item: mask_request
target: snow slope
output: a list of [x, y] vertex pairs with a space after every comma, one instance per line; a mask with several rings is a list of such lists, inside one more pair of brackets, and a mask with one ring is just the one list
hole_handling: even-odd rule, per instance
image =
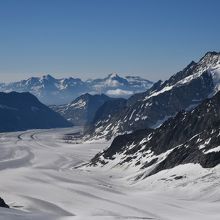
[[[117, 167], [111, 169], [108, 167], [102, 169], [96, 168], [77, 168], [81, 164], [87, 162], [98, 152], [109, 145], [109, 143], [93, 143], [75, 144], [63, 139], [63, 134], [76, 132], [81, 128], [77, 128], [42, 130], [32, 130], [24, 132], [8, 133], [0, 133], [0, 170], [1, 180], [0, 189], [1, 197], [13, 208], [8, 210], [0, 207], [0, 220], [25, 220], [29, 219], [33, 220], [42, 219], [46, 220], [50, 219], [75, 220], [99, 219], [103, 220], [122, 219], [151, 219], [174, 220], [183, 219], [216, 220], [220, 219], [220, 213], [219, 209], [220, 201], [220, 196], [218, 191], [219, 185], [219, 167], [211, 169], [204, 169], [196, 165], [186, 165], [177, 167], [173, 169], [160, 172], [142, 181], [136, 182], [129, 178], [130, 169], [128, 170]], [[172, 175], [185, 175], [185, 178], [177, 180]]]

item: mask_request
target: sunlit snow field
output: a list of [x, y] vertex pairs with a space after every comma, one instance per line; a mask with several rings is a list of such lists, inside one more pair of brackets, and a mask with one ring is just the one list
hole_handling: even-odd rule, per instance
[[[198, 165], [183, 165], [170, 170], [163, 171], [140, 182], [134, 182], [132, 179], [132, 169], [127, 170], [120, 167], [116, 167], [112, 169], [106, 168], [75, 168], [83, 163], [87, 162], [98, 152], [104, 148], [108, 147], [110, 143], [89, 143], [79, 144], [67, 143], [63, 138], [63, 134], [75, 132], [80, 128], [69, 128], [67, 129], [35, 130], [22, 132], [0, 134], [0, 196], [10, 205], [11, 209], [0, 208], [0, 219], [3, 220], [13, 219], [18, 220], [35, 219], [68, 219], [80, 219], [84, 220], [89, 219], [131, 219], [196, 220], [220, 220], [220, 168], [218, 167], [211, 169], [203, 169]], [[184, 178], [177, 180], [173, 178], [174, 174], [182, 175]]]

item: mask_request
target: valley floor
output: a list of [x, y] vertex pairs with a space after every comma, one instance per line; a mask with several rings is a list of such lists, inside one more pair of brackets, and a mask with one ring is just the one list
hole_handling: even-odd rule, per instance
[[128, 172], [118, 168], [110, 170], [98, 168], [94, 169], [76, 169], [76, 166], [88, 161], [98, 152], [109, 145], [109, 143], [95, 143], [73, 144], [68, 143], [63, 139], [63, 135], [67, 133], [76, 132], [78, 128], [70, 128], [66, 129], [36, 130], [21, 132], [0, 134], [0, 196], [10, 205], [11, 209], [0, 208], [0, 220], [23, 220], [32, 219], [53, 220], [58, 219], [67, 220], [71, 219], [76, 220], [99, 219], [103, 220], [124, 219], [132, 219], [191, 220], [201, 219], [220, 220], [220, 195], [218, 191], [220, 179], [218, 175], [220, 173], [218, 168], [207, 171], [195, 165], [179, 167], [176, 171], [182, 174], [187, 171], [191, 171], [191, 177], [180, 180], [175, 180], [171, 178], [175, 170], [159, 174], [137, 184], [133, 184], [127, 178]]

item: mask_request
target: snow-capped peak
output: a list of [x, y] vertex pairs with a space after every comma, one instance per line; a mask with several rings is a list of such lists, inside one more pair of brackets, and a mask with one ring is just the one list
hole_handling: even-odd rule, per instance
[[220, 64], [220, 53], [214, 52], [207, 52], [204, 57], [203, 56], [197, 64], [200, 68], [200, 69], [204, 71], [211, 67], [213, 67], [219, 64]]
[[214, 52], [207, 52], [199, 61], [198, 63], [192, 61], [187, 67], [170, 78], [169, 80], [165, 81], [159, 89], [155, 91], [153, 91], [145, 97], [145, 101], [146, 100], [154, 96], [156, 96], [172, 89], [175, 87], [183, 86], [185, 84], [189, 83], [193, 80], [201, 76], [204, 72], [208, 71], [212, 75], [214, 86], [215, 84], [215, 92], [219, 91], [220, 87], [220, 78], [219, 74], [220, 68], [220, 53]]
[[119, 76], [116, 72], [114, 72], [110, 74], [109, 73], [108, 78], [112, 78], [110, 79], [115, 78], [122, 78], [120, 77]]

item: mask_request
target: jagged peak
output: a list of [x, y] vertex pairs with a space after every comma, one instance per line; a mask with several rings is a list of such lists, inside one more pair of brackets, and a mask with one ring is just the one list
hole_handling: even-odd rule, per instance
[[199, 61], [199, 63], [204, 62], [210, 62], [212, 60], [220, 60], [220, 52], [212, 51], [208, 51]]
[[109, 73], [108, 78], [112, 78], [110, 79], [115, 78], [122, 78], [115, 72], [114, 72], [110, 74]]
[[49, 74], [45, 74], [47, 75], [44, 75], [40, 78], [43, 79], [50, 80], [54, 80], [55, 78]]
[[213, 55], [220, 55], [220, 52], [212, 51], [208, 51], [205, 55], [205, 56], [210, 55], [208, 56]]
[[75, 99], [74, 101], [78, 99], [82, 99], [94, 97], [107, 97], [108, 99], [108, 96], [102, 93], [100, 94], [95, 94], [85, 93]]
[[192, 66], [196, 65], [196, 62], [192, 60], [188, 65], [187, 68], [191, 67]]

